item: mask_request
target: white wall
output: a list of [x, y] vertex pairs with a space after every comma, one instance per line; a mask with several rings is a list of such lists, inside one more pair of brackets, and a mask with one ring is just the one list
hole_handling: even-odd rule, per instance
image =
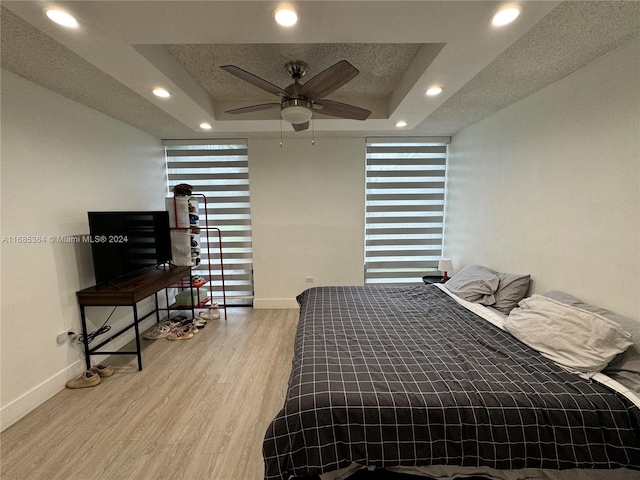
[[[35, 244], [8, 243], [8, 236], [66, 236], [88, 233], [87, 210], [163, 210], [166, 189], [164, 153], [160, 140], [40, 87], [8, 72], [2, 70], [2, 123], [1, 234], [5, 240], [1, 245], [2, 302], [1, 307], [1, 397], [3, 429], [63, 388], [66, 381], [84, 370], [84, 356], [82, 351], [69, 345], [57, 346], [56, 335], [68, 329], [79, 331], [81, 327], [75, 292], [94, 283], [90, 245], [46, 242]], [[94, 328], [99, 327], [112, 309], [90, 308], [87, 313]], [[120, 307], [110, 323], [116, 328], [131, 319], [131, 309]], [[132, 330], [114, 342], [114, 348], [133, 338]]]
[[533, 95], [456, 135], [450, 145], [445, 238], [445, 251], [453, 260], [454, 270], [475, 263], [514, 273], [531, 273], [534, 281], [533, 292], [542, 293], [551, 289], [563, 290], [589, 302], [634, 318], [640, 318], [640, 77], [638, 56], [640, 40], [636, 39]]
[[[249, 143], [249, 166], [254, 260], [254, 308], [296, 308], [295, 296], [310, 287], [322, 285], [362, 285], [364, 280], [364, 236], [365, 138], [318, 138], [313, 146], [308, 134], [302, 138], [285, 138], [283, 148], [275, 138], [251, 139]], [[306, 277], [313, 277], [315, 283], [305, 283]]]

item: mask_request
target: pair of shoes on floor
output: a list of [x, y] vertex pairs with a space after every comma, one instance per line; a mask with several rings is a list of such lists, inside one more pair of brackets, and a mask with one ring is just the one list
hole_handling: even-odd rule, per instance
[[193, 338], [194, 334], [198, 333], [198, 329], [192, 321], [188, 321], [190, 322], [185, 322], [178, 325], [174, 326], [172, 330], [166, 338], [171, 341], [182, 340]]
[[150, 340], [155, 340], [159, 339], [166, 338], [172, 333], [175, 326], [181, 324], [186, 321], [188, 321], [186, 316], [178, 315], [166, 321], [156, 324], [152, 329], [147, 332], [143, 333], [143, 338]]
[[72, 389], [77, 389], [91, 387], [98, 385], [103, 377], [111, 377], [114, 373], [113, 366], [102, 364], [98, 364], [91, 368], [91, 369], [84, 372], [79, 376], [67, 382], [65, 387]]
[[147, 332], [143, 333], [143, 338], [150, 340], [155, 340], [163, 338], [167, 338], [167, 337], [171, 332], [172, 326], [171, 322], [164, 322], [157, 324], [154, 328]]
[[186, 316], [178, 315], [165, 322], [159, 323], [149, 331], [143, 334], [143, 338], [153, 340], [164, 338], [171, 340], [182, 340], [192, 338], [198, 331], [198, 324], [193, 320], [189, 320]]
[[216, 305], [210, 309], [204, 311], [199, 314], [198, 317], [206, 321], [209, 320], [215, 320], [220, 318], [220, 313], [217, 307], [217, 305]]

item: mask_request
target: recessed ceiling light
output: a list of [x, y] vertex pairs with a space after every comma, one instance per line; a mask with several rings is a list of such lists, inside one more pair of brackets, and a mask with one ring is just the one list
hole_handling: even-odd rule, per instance
[[497, 26], [503, 26], [508, 24], [514, 21], [520, 14], [520, 8], [515, 6], [505, 8], [497, 12], [492, 18], [492, 25]]
[[282, 8], [278, 9], [274, 12], [274, 18], [277, 23], [282, 26], [289, 27], [295, 25], [297, 22], [299, 17], [297, 12], [291, 8], [287, 7]]
[[169, 93], [166, 89], [158, 87], [159, 88], [154, 88], [152, 91], [153, 94], [159, 97], [166, 98], [171, 96], [170, 91]]
[[438, 95], [443, 91], [443, 87], [439, 86], [433, 86], [426, 90], [426, 95], [430, 96], [434, 96]]
[[405, 121], [402, 120], [395, 123], [395, 126], [400, 128], [405, 127], [409, 124]]
[[77, 21], [73, 16], [66, 12], [61, 10], [55, 9], [48, 9], [46, 12], [46, 16], [52, 21], [62, 26], [69, 28], [77, 28], [79, 25]]
[[206, 122], [201, 122], [199, 126], [201, 129], [208, 130], [212, 129], [212, 125]]

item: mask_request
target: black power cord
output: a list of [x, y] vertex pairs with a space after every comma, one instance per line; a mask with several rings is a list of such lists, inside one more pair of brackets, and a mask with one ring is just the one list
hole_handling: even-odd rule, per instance
[[[116, 306], [109, 315], [100, 328], [86, 335], [88, 345], [97, 337], [107, 332], [111, 329], [111, 325], [106, 325], [114, 313], [118, 306]], [[84, 344], [84, 336], [78, 334], [78, 341]], [[73, 332], [69, 332], [69, 335], [77, 335]]]

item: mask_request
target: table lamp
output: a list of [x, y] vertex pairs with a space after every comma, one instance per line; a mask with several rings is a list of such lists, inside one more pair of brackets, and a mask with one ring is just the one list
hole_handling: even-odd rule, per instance
[[452, 271], [452, 263], [450, 259], [444, 259], [444, 258], [439, 260], [438, 266], [438, 270], [440, 270], [443, 274], [442, 280], [441, 280], [443, 283], [447, 281], [450, 277], [448, 275], [448, 271]]

